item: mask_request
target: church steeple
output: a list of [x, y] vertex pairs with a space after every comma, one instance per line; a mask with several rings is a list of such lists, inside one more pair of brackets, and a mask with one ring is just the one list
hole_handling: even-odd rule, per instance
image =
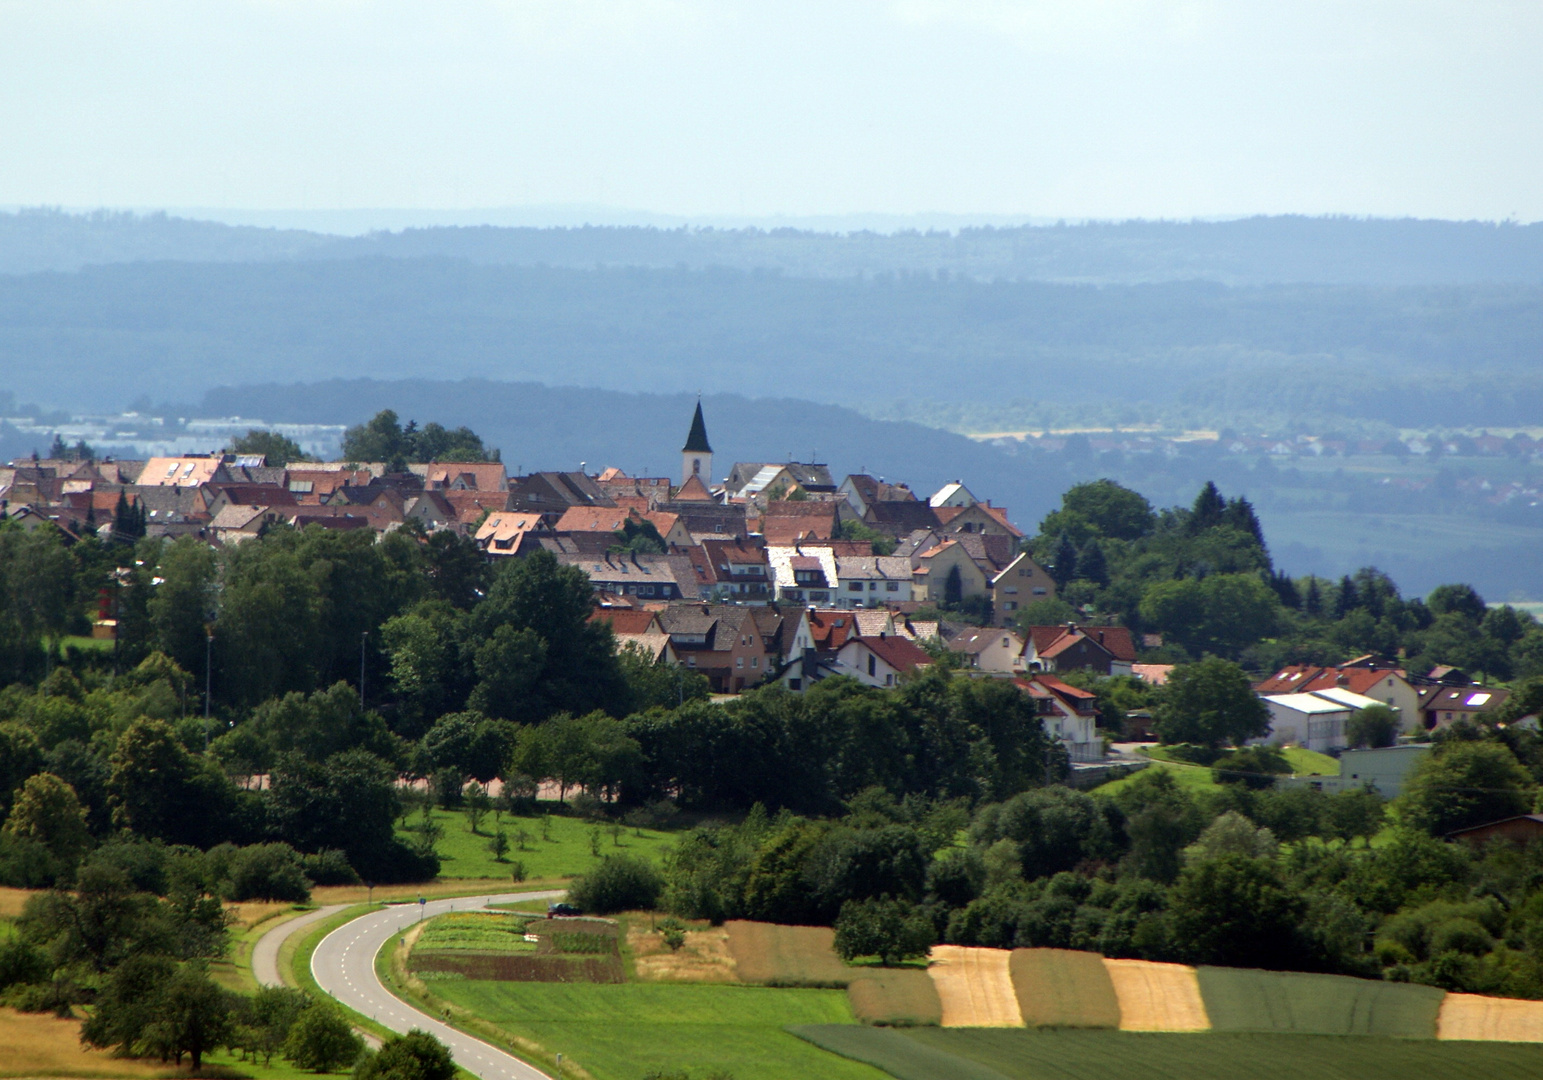
[[701, 404], [698, 400], [688, 436], [682, 451], [683, 457], [682, 485], [694, 477], [698, 477], [701, 483], [707, 486], [711, 486], [711, 466], [712, 450], [708, 441]]

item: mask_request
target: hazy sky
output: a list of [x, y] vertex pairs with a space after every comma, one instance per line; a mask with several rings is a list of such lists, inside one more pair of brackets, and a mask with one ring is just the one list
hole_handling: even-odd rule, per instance
[[419, 0], [409, 3], [356, 0], [0, 0], [0, 205], [456, 208], [588, 203], [689, 215], [951, 212], [1106, 217], [1296, 212], [1543, 220], [1543, 1], [1433, 2], [898, 0], [894, 2], [678, 0]]

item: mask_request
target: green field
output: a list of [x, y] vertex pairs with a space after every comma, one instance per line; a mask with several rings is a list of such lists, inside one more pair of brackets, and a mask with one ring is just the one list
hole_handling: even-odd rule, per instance
[[[503, 814], [498, 822], [490, 811], [482, 820], [477, 835], [471, 832], [469, 819], [464, 810], [445, 811], [435, 808], [432, 819], [442, 831], [435, 847], [442, 861], [441, 878], [509, 878], [516, 863], [524, 865], [524, 880], [569, 878], [583, 874], [601, 861], [592, 851], [592, 836], [598, 835], [600, 856], [623, 853], [657, 859], [661, 851], [673, 843], [672, 833], [626, 827], [616, 836], [609, 827], [576, 818], [553, 815], [548, 819], [545, 840], [541, 816], [515, 817]], [[494, 833], [502, 828], [510, 845], [501, 863], [487, 847]], [[398, 826], [397, 833], [411, 844], [420, 835], [413, 829], [422, 819], [416, 811]], [[518, 834], [522, 829], [526, 835], [522, 851]]]
[[1200, 967], [1196, 972], [1213, 1030], [1397, 1037], [1428, 1040], [1435, 1037], [1436, 1021], [1445, 992], [1432, 987], [1318, 974], [1260, 971], [1247, 969]]
[[534, 1040], [586, 1069], [597, 1080], [638, 1080], [650, 1070], [687, 1071], [694, 1079], [722, 1070], [738, 1080], [882, 1080], [883, 1074], [867, 1065], [831, 1056], [784, 1031], [790, 1025], [853, 1025], [853, 1017], [843, 990], [778, 989], [700, 984], [631, 984], [611, 985], [464, 981], [436, 982], [435, 993], [514, 1034]]
[[1244, 1080], [1386, 1080], [1390, 1077], [1438, 1077], [1442, 1080], [1531, 1080], [1543, 1074], [1543, 1047], [1517, 1044], [1420, 1041], [1388, 1038], [1236, 1033], [1154, 1034], [1091, 1030], [971, 1029], [912, 1028], [894, 1029], [825, 1026], [796, 1032], [821, 1046], [883, 1067], [900, 1080]]

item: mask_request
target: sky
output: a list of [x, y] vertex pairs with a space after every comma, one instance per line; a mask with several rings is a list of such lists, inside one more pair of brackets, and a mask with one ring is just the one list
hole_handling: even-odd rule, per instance
[[1540, 221], [1543, 211], [1543, 2], [1498, 0], [1359, 2], [1131, 0], [783, 0], [755, 3], [721, 0], [0, 0], [0, 205], [286, 209], [612, 207], [688, 218], [873, 214], [1017, 215], [1038, 218], [1180, 218], [1286, 212]]

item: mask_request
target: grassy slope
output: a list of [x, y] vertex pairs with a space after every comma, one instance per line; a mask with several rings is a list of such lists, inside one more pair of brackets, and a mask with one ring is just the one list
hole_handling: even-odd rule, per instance
[[435, 993], [514, 1033], [530, 1038], [582, 1066], [598, 1080], [634, 1080], [654, 1068], [697, 1075], [725, 1069], [737, 1080], [787, 1080], [792, 1077], [818, 1077], [824, 1080], [878, 1080], [883, 1074], [868, 1066], [831, 1056], [782, 1030], [793, 1024], [850, 1024], [854, 1021], [844, 992], [832, 990], [772, 989], [702, 984], [553, 984], [447, 981], [434, 984]]
[[[434, 821], [443, 831], [436, 845], [442, 861], [441, 878], [498, 878], [508, 882], [514, 861], [523, 862], [526, 880], [568, 878], [585, 873], [601, 861], [591, 851], [591, 836], [597, 828], [594, 824], [574, 818], [551, 816], [548, 841], [542, 839], [542, 818], [502, 816], [501, 825], [490, 812], [481, 822], [479, 834], [472, 834], [466, 812], [434, 810]], [[670, 833], [626, 828], [615, 838], [607, 828], [600, 828], [600, 856], [615, 854], [640, 855], [654, 860], [674, 840]], [[496, 829], [503, 828], [511, 845], [504, 862], [496, 861], [487, 846]], [[418, 834], [410, 828], [421, 819], [414, 813], [397, 833], [412, 842]], [[526, 850], [518, 850], [517, 831], [523, 828], [528, 835]]]
[[1134, 1080], [1178, 1078], [1185, 1080], [1379, 1080], [1400, 1076], [1438, 1076], [1446, 1080], [1529, 1080], [1543, 1074], [1543, 1047], [1517, 1044], [1437, 1042], [1368, 1037], [1217, 1033], [1172, 1035], [1083, 1030], [1048, 1031], [910, 1028], [905, 1037], [984, 1065], [1013, 1080]]

